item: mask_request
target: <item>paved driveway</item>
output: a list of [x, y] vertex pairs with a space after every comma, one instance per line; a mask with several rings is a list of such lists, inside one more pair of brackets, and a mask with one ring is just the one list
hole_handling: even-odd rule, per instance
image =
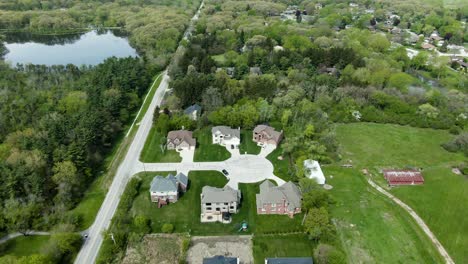
[[238, 183], [253, 183], [262, 181], [266, 179], [274, 180], [279, 186], [286, 182], [273, 174], [274, 167], [271, 162], [262, 155], [242, 155], [238, 154], [225, 161], [217, 162], [198, 162], [184, 161], [180, 163], [140, 163], [135, 167], [134, 172], [135, 174], [143, 171], [177, 171], [187, 174], [190, 170], [199, 171], [210, 170], [221, 171], [224, 169], [228, 171], [229, 175], [227, 176], [229, 180], [228, 185], [238, 190]]

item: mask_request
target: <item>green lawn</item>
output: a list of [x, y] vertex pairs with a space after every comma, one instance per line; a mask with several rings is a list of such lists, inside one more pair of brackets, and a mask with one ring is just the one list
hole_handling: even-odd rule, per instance
[[408, 165], [423, 168], [423, 175], [426, 182], [421, 186], [404, 186], [391, 189], [391, 192], [414, 209], [424, 220], [447, 250], [456, 263], [463, 263], [468, 257], [466, 249], [468, 245], [468, 211], [465, 206], [468, 202], [468, 180], [462, 176], [456, 175], [451, 172], [451, 166], [457, 164], [466, 158], [461, 154], [451, 153], [444, 150], [440, 145], [445, 142], [449, 141], [452, 137], [447, 131], [439, 130], [414, 128], [405, 126], [363, 123], [357, 124], [338, 125], [337, 130], [337, 136], [342, 148], [341, 152], [345, 160], [351, 159], [358, 169], [366, 167], [371, 169], [375, 179], [382, 186], [386, 185], [382, 175], [377, 170], [381, 167], [389, 167], [402, 168]]
[[103, 188], [102, 183], [103, 177], [101, 176], [94, 181], [85, 193], [83, 198], [79, 204], [75, 208], [69, 212], [70, 214], [77, 215], [82, 218], [80, 224], [77, 228], [80, 230], [84, 230], [90, 227], [94, 220], [105, 197], [106, 193]]
[[243, 154], [247, 153], [248, 154], [258, 155], [260, 153], [261, 147], [260, 147], [252, 140], [253, 136], [253, 131], [251, 130], [241, 130], [241, 136], [240, 153]]
[[[200, 223], [200, 216], [201, 211], [200, 204], [200, 195], [203, 186], [207, 185], [217, 187], [223, 187], [227, 182], [226, 178], [219, 172], [215, 171], [193, 171], [189, 173], [189, 184], [188, 191], [175, 203], [158, 209], [156, 204], [151, 203], [149, 195], [149, 184], [156, 173], [140, 174], [143, 181], [138, 195], [135, 199], [131, 211], [132, 215], [144, 215], [152, 220], [152, 232], [161, 232], [161, 228], [164, 223], [169, 223], [173, 224], [175, 228], [174, 232], [188, 232], [193, 235], [220, 235], [237, 234], [242, 221], [247, 221], [249, 228], [248, 233], [265, 233], [281, 231], [288, 232], [301, 230], [300, 224], [302, 219], [302, 214], [291, 219], [286, 216], [260, 216], [256, 215], [255, 196], [259, 189], [259, 184], [240, 184], [240, 188], [242, 195], [241, 205], [239, 213], [233, 215], [232, 224], [212, 223]], [[158, 173], [165, 176], [168, 173]]]
[[194, 162], [217, 161], [223, 161], [229, 159], [231, 155], [224, 146], [221, 146], [217, 144], [212, 144], [212, 139], [211, 128], [208, 127], [194, 132], [194, 138], [196, 136], [197, 144], [194, 155]]
[[181, 162], [182, 160], [179, 154], [174, 150], [167, 150], [167, 149], [163, 152], [161, 148], [161, 139], [165, 137], [165, 136], [158, 132], [153, 127], [150, 132], [143, 149], [140, 158], [141, 162]]
[[348, 258], [348, 263], [443, 263], [438, 253], [422, 231], [405, 211], [370, 187], [361, 173], [355, 169], [346, 169], [338, 167], [323, 167], [324, 174], [334, 176], [326, 182], [332, 185], [331, 195], [336, 202], [331, 208], [331, 213], [344, 249]]
[[289, 158], [285, 155], [282, 160], [277, 159], [279, 158], [277, 157], [282, 156], [282, 150], [281, 146], [279, 146], [272, 152], [267, 156], [267, 159], [271, 161], [274, 167], [274, 174], [284, 180], [287, 181], [293, 180], [290, 170]]
[[302, 234], [295, 234], [293, 235], [287, 235], [265, 236], [255, 236], [253, 239], [253, 249], [254, 263], [263, 264], [265, 258], [278, 257], [312, 257], [313, 255], [314, 244], [306, 235]]
[[21, 256], [28, 256], [34, 254], [40, 254], [45, 245], [49, 242], [50, 236], [21, 236], [10, 240], [3, 245], [2, 244], [3, 249], [0, 255], [12, 255], [20, 257]]

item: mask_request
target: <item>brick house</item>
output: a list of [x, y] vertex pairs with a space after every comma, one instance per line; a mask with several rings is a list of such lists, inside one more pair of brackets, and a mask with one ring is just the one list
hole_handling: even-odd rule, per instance
[[186, 192], [188, 184], [188, 178], [184, 173], [179, 173], [175, 176], [171, 174], [165, 177], [158, 175], [154, 177], [151, 183], [150, 188], [150, 197], [152, 202], [157, 203], [159, 208], [170, 203], [174, 203], [178, 201], [180, 194]]
[[269, 126], [265, 125], [259, 125], [254, 128], [253, 133], [253, 141], [257, 143], [257, 145], [262, 146], [264, 146], [268, 144], [276, 146], [278, 146], [283, 137], [283, 131], [278, 132], [273, 128]]
[[195, 149], [196, 143], [196, 139], [193, 138], [192, 133], [191, 131], [183, 130], [178, 130], [174, 131], [170, 131], [167, 136], [167, 143], [166, 145], [169, 150], [176, 150], [189, 149], [187, 150]]
[[275, 186], [271, 181], [267, 180], [260, 185], [260, 193], [256, 194], [256, 198], [257, 214], [285, 214], [292, 218], [296, 214], [301, 212], [301, 204], [302, 196], [301, 192], [297, 186], [290, 181], [280, 186]]

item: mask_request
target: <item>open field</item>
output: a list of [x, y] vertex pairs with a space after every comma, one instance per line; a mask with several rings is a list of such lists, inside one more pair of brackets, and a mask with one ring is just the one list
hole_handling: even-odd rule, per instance
[[194, 138], [196, 136], [197, 144], [194, 155], [194, 162], [215, 161], [223, 161], [228, 159], [232, 156], [226, 149], [225, 147], [216, 144], [212, 144], [212, 139], [211, 128], [208, 127], [194, 132]]
[[126, 264], [146, 263], [155, 264], [177, 264], [181, 262], [183, 255], [184, 257], [182, 244], [184, 243], [183, 240], [189, 240], [186, 236], [175, 234], [150, 234], [143, 237], [142, 241], [127, 248], [125, 256], [121, 263]]
[[238, 214], [233, 214], [232, 224], [210, 223], [200, 223], [200, 216], [201, 211], [200, 204], [200, 196], [202, 187], [206, 185], [218, 187], [223, 187], [227, 182], [226, 178], [219, 172], [213, 171], [193, 171], [189, 173], [189, 185], [188, 190], [177, 202], [161, 208], [157, 208], [157, 204], [151, 203], [149, 195], [149, 185], [155, 174], [167, 175], [167, 172], [163, 173], [150, 173], [138, 175], [142, 178], [142, 183], [139, 194], [134, 200], [132, 209], [130, 211], [132, 215], [144, 215], [152, 220], [152, 232], [161, 232], [161, 228], [164, 223], [170, 223], [174, 225], [174, 232], [180, 233], [187, 232], [193, 235], [232, 235], [239, 234], [239, 229], [243, 220], [247, 221], [248, 225], [248, 231], [241, 234], [257, 233], [284, 232], [296, 232], [302, 229], [300, 225], [303, 215], [300, 214], [291, 219], [283, 215], [260, 216], [256, 214], [255, 199], [255, 194], [259, 192], [259, 184], [240, 184], [240, 188], [242, 195], [241, 207]]
[[241, 130], [241, 136], [240, 153], [244, 155], [247, 151], [247, 154], [259, 155], [261, 148], [252, 140], [253, 136], [253, 131], [251, 130]]
[[1, 245], [2, 250], [0, 253], [0, 255], [26, 256], [34, 254], [40, 254], [44, 246], [49, 242], [50, 236], [35, 235], [33, 236], [21, 236], [10, 240]]
[[337, 130], [337, 136], [342, 148], [341, 152], [345, 161], [351, 159], [357, 169], [368, 168], [374, 176], [374, 180], [382, 186], [386, 186], [383, 176], [378, 172], [378, 168], [402, 168], [406, 166], [423, 167], [424, 185], [418, 186], [403, 186], [390, 189], [392, 193], [413, 208], [429, 227], [449, 253], [456, 263], [462, 263], [468, 259], [467, 247], [468, 249], [468, 212], [465, 207], [468, 202], [468, 180], [463, 176], [451, 173], [451, 166], [457, 164], [466, 158], [461, 154], [451, 153], [444, 150], [440, 145], [450, 140], [452, 136], [447, 131], [415, 128], [403, 126], [363, 123], [357, 124], [338, 125]]
[[285, 235], [263, 236], [255, 236], [253, 239], [253, 247], [254, 263], [263, 264], [265, 258], [276, 257], [312, 257], [315, 245], [312, 241], [308, 239], [307, 235], [303, 234], [294, 234], [290, 235]]
[[234, 256], [239, 258], [241, 263], [253, 263], [252, 250], [252, 245], [251, 236], [240, 235], [242, 236], [204, 236], [192, 237], [190, 248], [187, 253], [187, 264], [197, 264], [203, 262], [203, 258], [217, 256]]
[[141, 154], [140, 159], [143, 162], [181, 162], [182, 158], [180, 157], [179, 153], [174, 150], [167, 150], [167, 149], [163, 152], [160, 146], [161, 145], [161, 141], [165, 136], [158, 132], [153, 127], [151, 130]]

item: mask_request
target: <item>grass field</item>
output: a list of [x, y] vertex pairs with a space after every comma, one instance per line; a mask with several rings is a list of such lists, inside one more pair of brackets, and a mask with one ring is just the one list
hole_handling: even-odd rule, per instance
[[226, 178], [220, 173], [215, 171], [193, 171], [189, 173], [189, 185], [188, 190], [177, 202], [161, 208], [157, 208], [157, 204], [151, 203], [148, 190], [151, 180], [155, 174], [167, 175], [167, 173], [149, 173], [146, 175], [142, 174], [138, 175], [143, 179], [139, 194], [135, 199], [131, 211], [132, 215], [144, 215], [152, 220], [152, 232], [161, 232], [161, 228], [164, 223], [170, 223], [174, 225], [174, 231], [179, 233], [188, 232], [193, 235], [220, 235], [237, 234], [243, 220], [247, 221], [249, 228], [247, 233], [267, 233], [280, 231], [284, 232], [301, 231], [300, 225], [303, 215], [301, 214], [291, 219], [286, 216], [260, 216], [256, 215], [255, 196], [259, 189], [259, 184], [240, 184], [240, 188], [242, 195], [241, 205], [239, 213], [233, 215], [232, 224], [210, 223], [200, 223], [200, 216], [201, 211], [200, 204], [200, 195], [203, 186], [207, 185], [217, 187], [223, 187], [227, 182]]
[[45, 245], [49, 242], [50, 236], [41, 236], [21, 236], [10, 240], [5, 243], [2, 247], [4, 247], [0, 255], [4, 255], [23, 256], [28, 256], [34, 254], [40, 254]]
[[367, 183], [363, 175], [356, 169], [345, 169], [337, 167], [323, 167], [324, 172], [327, 176], [332, 175], [332, 179], [328, 178], [327, 183], [332, 185], [331, 195], [336, 202], [331, 208], [331, 213], [344, 249], [348, 258], [348, 263], [441, 263], [438, 253], [424, 234], [405, 211], [397, 206], [390, 200], [385, 198], [371, 188]]
[[289, 167], [290, 166], [288, 157], [283, 157], [283, 159], [279, 161], [278, 157], [282, 155], [282, 149], [280, 145], [278, 148], [277, 148], [266, 157], [269, 161], [271, 161], [274, 167], [274, 174], [282, 179], [286, 181], [288, 181], [292, 180], [292, 178]]
[[244, 155], [247, 151], [247, 154], [259, 155], [261, 148], [252, 140], [253, 136], [253, 134], [252, 130], [241, 130], [241, 136], [240, 153]]
[[292, 235], [286, 235], [264, 236], [255, 236], [253, 239], [253, 250], [254, 262], [260, 264], [264, 263], [264, 258], [279, 257], [311, 257], [313, 254], [313, 250], [315, 245], [306, 235], [302, 234], [294, 234]]
[[163, 152], [160, 147], [161, 143], [161, 139], [165, 136], [156, 131], [153, 127], [150, 131], [150, 133], [147, 139], [141, 154], [140, 159], [143, 162], [181, 162], [182, 160], [179, 154], [174, 150], [167, 150], [167, 149]]
[[465, 206], [468, 202], [468, 183], [467, 178], [451, 173], [451, 166], [467, 159], [461, 154], [451, 153], [444, 150], [440, 145], [450, 140], [452, 137], [447, 131], [415, 128], [403, 126], [364, 123], [356, 124], [338, 125], [337, 130], [337, 137], [342, 147], [341, 152], [345, 160], [351, 159], [353, 164], [358, 168], [369, 168], [374, 175], [375, 180], [382, 186], [386, 185], [378, 169], [383, 167], [390, 168], [402, 168], [406, 166], [422, 167], [425, 183], [421, 186], [404, 186], [390, 189], [391, 192], [414, 209], [423, 219], [447, 250], [456, 263], [464, 263], [468, 258], [468, 220], [468, 211]]
[[194, 136], [197, 140], [197, 144], [194, 155], [194, 162], [215, 161], [223, 161], [229, 159], [231, 155], [226, 149], [225, 147], [216, 144], [212, 144], [212, 139], [211, 128], [207, 127], [200, 130], [195, 131]]

